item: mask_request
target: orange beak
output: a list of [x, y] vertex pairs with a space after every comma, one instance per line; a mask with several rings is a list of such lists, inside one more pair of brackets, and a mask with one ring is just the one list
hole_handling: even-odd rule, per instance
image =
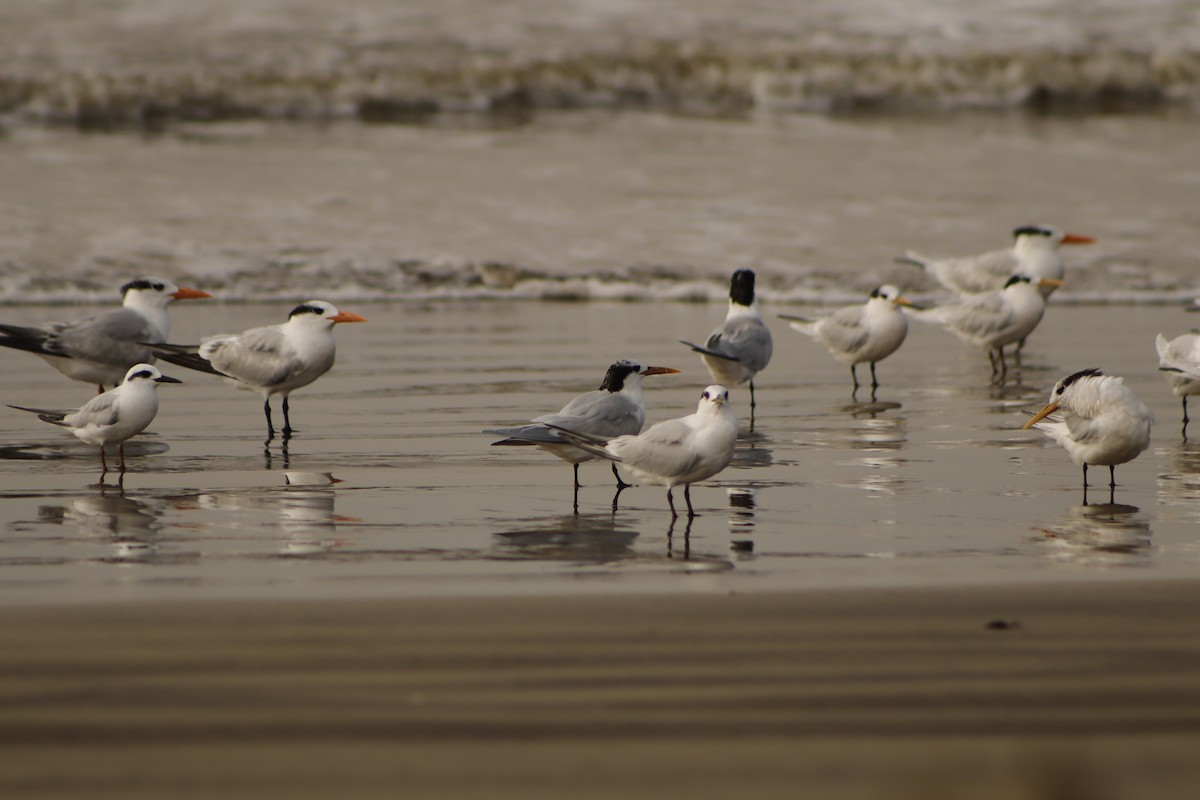
[[911, 306], [914, 304], [908, 299], [902, 295], [897, 297], [893, 300], [893, 304], [897, 306]]
[[183, 287], [179, 289], [171, 295], [175, 300], [198, 299], [207, 299], [212, 297], [212, 295], [201, 290]]
[[1090, 244], [1096, 241], [1094, 238], [1084, 235], [1080, 235], [1068, 233], [1061, 239], [1061, 244]]
[[677, 374], [681, 372], [680, 370], [672, 368], [652, 366], [647, 368], [644, 374], [647, 375], [672, 374]]
[[1022, 430], [1026, 430], [1052, 413], [1057, 410], [1059, 406], [1057, 402], [1053, 402], [1048, 404], [1040, 411], [1031, 418], [1027, 422], [1022, 428]]
[[1044, 286], [1053, 287], [1060, 287], [1065, 285], [1065, 281], [1059, 279], [1049, 278], [1042, 278], [1037, 281], [1036, 285], [1040, 287]]
[[328, 319], [335, 323], [362, 322], [367, 322], [366, 318], [357, 314], [343, 311]]

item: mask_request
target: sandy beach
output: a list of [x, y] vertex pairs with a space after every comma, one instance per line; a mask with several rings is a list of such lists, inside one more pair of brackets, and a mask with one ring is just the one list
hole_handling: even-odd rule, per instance
[[711, 595], [306, 602], [239, 602], [0, 610], [1, 740], [0, 790], [12, 797], [393, 797], [636, 797], [1013, 798], [1187, 797], [1200, 775], [1193, 755], [1200, 736], [1200, 582], [1172, 582], [931, 590], [875, 590]]

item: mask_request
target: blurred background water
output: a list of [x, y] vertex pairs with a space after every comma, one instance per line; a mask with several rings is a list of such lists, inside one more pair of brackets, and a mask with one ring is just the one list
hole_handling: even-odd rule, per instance
[[917, 292], [931, 288], [915, 270], [891, 263], [905, 249], [956, 256], [1005, 246], [1017, 225], [1046, 223], [1096, 236], [1100, 245], [1070, 253], [1069, 284], [1056, 301], [1165, 301], [1192, 296], [1199, 237], [1200, 138], [1195, 135], [1200, 86], [1200, 9], [1185, 0], [1122, 3], [1027, 0], [968, 5], [939, 0], [823, 2], [505, 2], [254, 0], [142, 3], [125, 0], [48, 0], [3, 4], [0, 25], [0, 303], [112, 301], [119, 276], [157, 271], [239, 301], [316, 296], [377, 300], [441, 298], [720, 299], [732, 267], [756, 268], [765, 297], [780, 302], [841, 302], [889, 279]]

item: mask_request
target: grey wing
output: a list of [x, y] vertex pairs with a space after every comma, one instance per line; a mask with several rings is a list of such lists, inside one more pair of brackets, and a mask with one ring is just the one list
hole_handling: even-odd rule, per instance
[[75, 428], [79, 428], [89, 425], [108, 426], [116, 423], [117, 419], [116, 395], [112, 392], [106, 392], [93, 398], [78, 410], [64, 417], [63, 422]]
[[130, 366], [140, 362], [153, 362], [154, 353], [140, 343], [157, 341], [162, 337], [141, 314], [125, 309], [117, 309], [72, 323], [53, 326], [46, 343], [47, 350], [67, 356], [96, 362]]
[[1014, 318], [1014, 311], [1001, 292], [975, 296], [960, 305], [947, 309], [948, 313], [947, 318], [955, 328], [970, 335], [978, 337], [987, 337], [1011, 325]]
[[1086, 444], [1099, 439], [1105, 434], [1101, 426], [1096, 424], [1095, 420], [1075, 414], [1064, 414], [1063, 419], [1069, 431], [1072, 440], [1081, 444]]
[[237, 336], [224, 335], [206, 338], [200, 347], [200, 355], [222, 373], [254, 386], [271, 386], [282, 382], [303, 366], [277, 326], [268, 326], [249, 330]]
[[760, 319], [748, 318], [730, 321], [712, 333], [706, 343], [709, 348], [736, 357], [739, 363], [754, 371], [762, 370], [770, 360], [773, 348], [772, 337], [768, 328]]
[[610, 451], [619, 456], [622, 461], [634, 467], [655, 475], [671, 476], [684, 474], [693, 468], [699, 457], [689, 445], [694, 430], [681, 418], [657, 423], [639, 436], [620, 439], [610, 443]]
[[862, 349], [868, 343], [869, 333], [865, 323], [865, 309], [861, 306], [852, 306], [841, 309], [820, 322], [817, 329], [820, 337], [829, 347], [844, 353], [853, 354]]
[[598, 389], [576, 397], [557, 413], [539, 416], [532, 421], [549, 424], [586, 434], [608, 438], [637, 433], [641, 430], [645, 415], [644, 409], [627, 396]]
[[986, 284], [978, 283], [979, 288], [975, 291], [988, 291], [1003, 287], [1004, 282], [1017, 270], [1019, 265], [1011, 249], [1001, 249], [978, 255], [975, 260], [978, 271], [991, 277], [991, 281]]
[[556, 431], [538, 424], [501, 429], [486, 429], [482, 433], [508, 437], [502, 441], [494, 442], [493, 445], [505, 445], [510, 446], [535, 444], [539, 443], [552, 444], [566, 444], [564, 438]]
[[967, 293], [980, 293], [999, 289], [1017, 268], [1018, 264], [1010, 249], [1002, 249], [988, 252], [972, 257], [948, 259], [931, 262], [927, 267], [944, 285], [958, 292]]

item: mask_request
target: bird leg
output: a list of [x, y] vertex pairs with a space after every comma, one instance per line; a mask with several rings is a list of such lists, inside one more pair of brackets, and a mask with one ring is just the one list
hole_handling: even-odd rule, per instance
[[631, 485], [627, 484], [622, 484], [624, 485], [619, 485], [613, 497], [612, 504], [612, 510], [615, 514], [619, 509], [618, 504], [621, 493]]
[[857, 392], [860, 386], [856, 374], [856, 364], [852, 364], [851, 367], [853, 386], [851, 398], [856, 401]]
[[282, 408], [284, 419], [284, 426], [282, 430], [284, 437], [289, 437], [294, 433], [298, 432], [293, 429], [290, 424], [289, 411], [289, 397], [285, 394], [282, 401]]
[[577, 463], [573, 464], [574, 477], [574, 487], [576, 491], [576, 494], [581, 485], [579, 479], [579, 464]]
[[672, 493], [672, 488], [668, 486], [667, 496], [668, 502], [672, 515], [673, 522], [678, 516], [674, 505]]
[[[615, 462], [611, 462], [612, 471], [617, 481], [618, 492], [633, 485], [623, 481], [616, 467]], [[577, 464], [575, 469], [578, 469]]]
[[268, 436], [266, 441], [269, 443], [275, 437], [275, 430], [273, 426], [270, 404], [269, 395], [264, 402], [264, 411], [268, 427]]
[[120, 443], [118, 448], [119, 460], [119, 465], [120, 473], [123, 475], [126, 470], [125, 458], [124, 449], [124, 442]]
[[690, 484], [685, 484], [684, 496], [687, 504], [689, 521], [697, 515], [694, 511], [690, 498]]
[[1083, 480], [1083, 484], [1085, 491], [1088, 487], [1087, 474], [1088, 470], [1088, 466], [1085, 462], [1082, 467]]
[[879, 384], [876, 377], [876, 362], [870, 362], [870, 369], [872, 380], [871, 386], [872, 386], [873, 394], [874, 396], [874, 390], [878, 388]]
[[1184, 395], [1182, 399], [1183, 417], [1182, 438], [1186, 443], [1187, 435], [1187, 429], [1189, 421], [1187, 410], [1187, 395]]
[[750, 397], [750, 406], [751, 414], [750, 412], [749, 430], [752, 434], [754, 430], [755, 416], [755, 407], [756, 409], [754, 382], [750, 379], [749, 383]]
[[102, 481], [108, 470], [104, 451], [104, 447], [103, 443], [100, 447], [100, 458], [102, 466], [102, 470], [101, 479]]
[[991, 362], [993, 371], [993, 384], [1003, 384], [1007, 375], [1007, 365], [1003, 349], [1004, 346], [989, 348], [989, 358]]

